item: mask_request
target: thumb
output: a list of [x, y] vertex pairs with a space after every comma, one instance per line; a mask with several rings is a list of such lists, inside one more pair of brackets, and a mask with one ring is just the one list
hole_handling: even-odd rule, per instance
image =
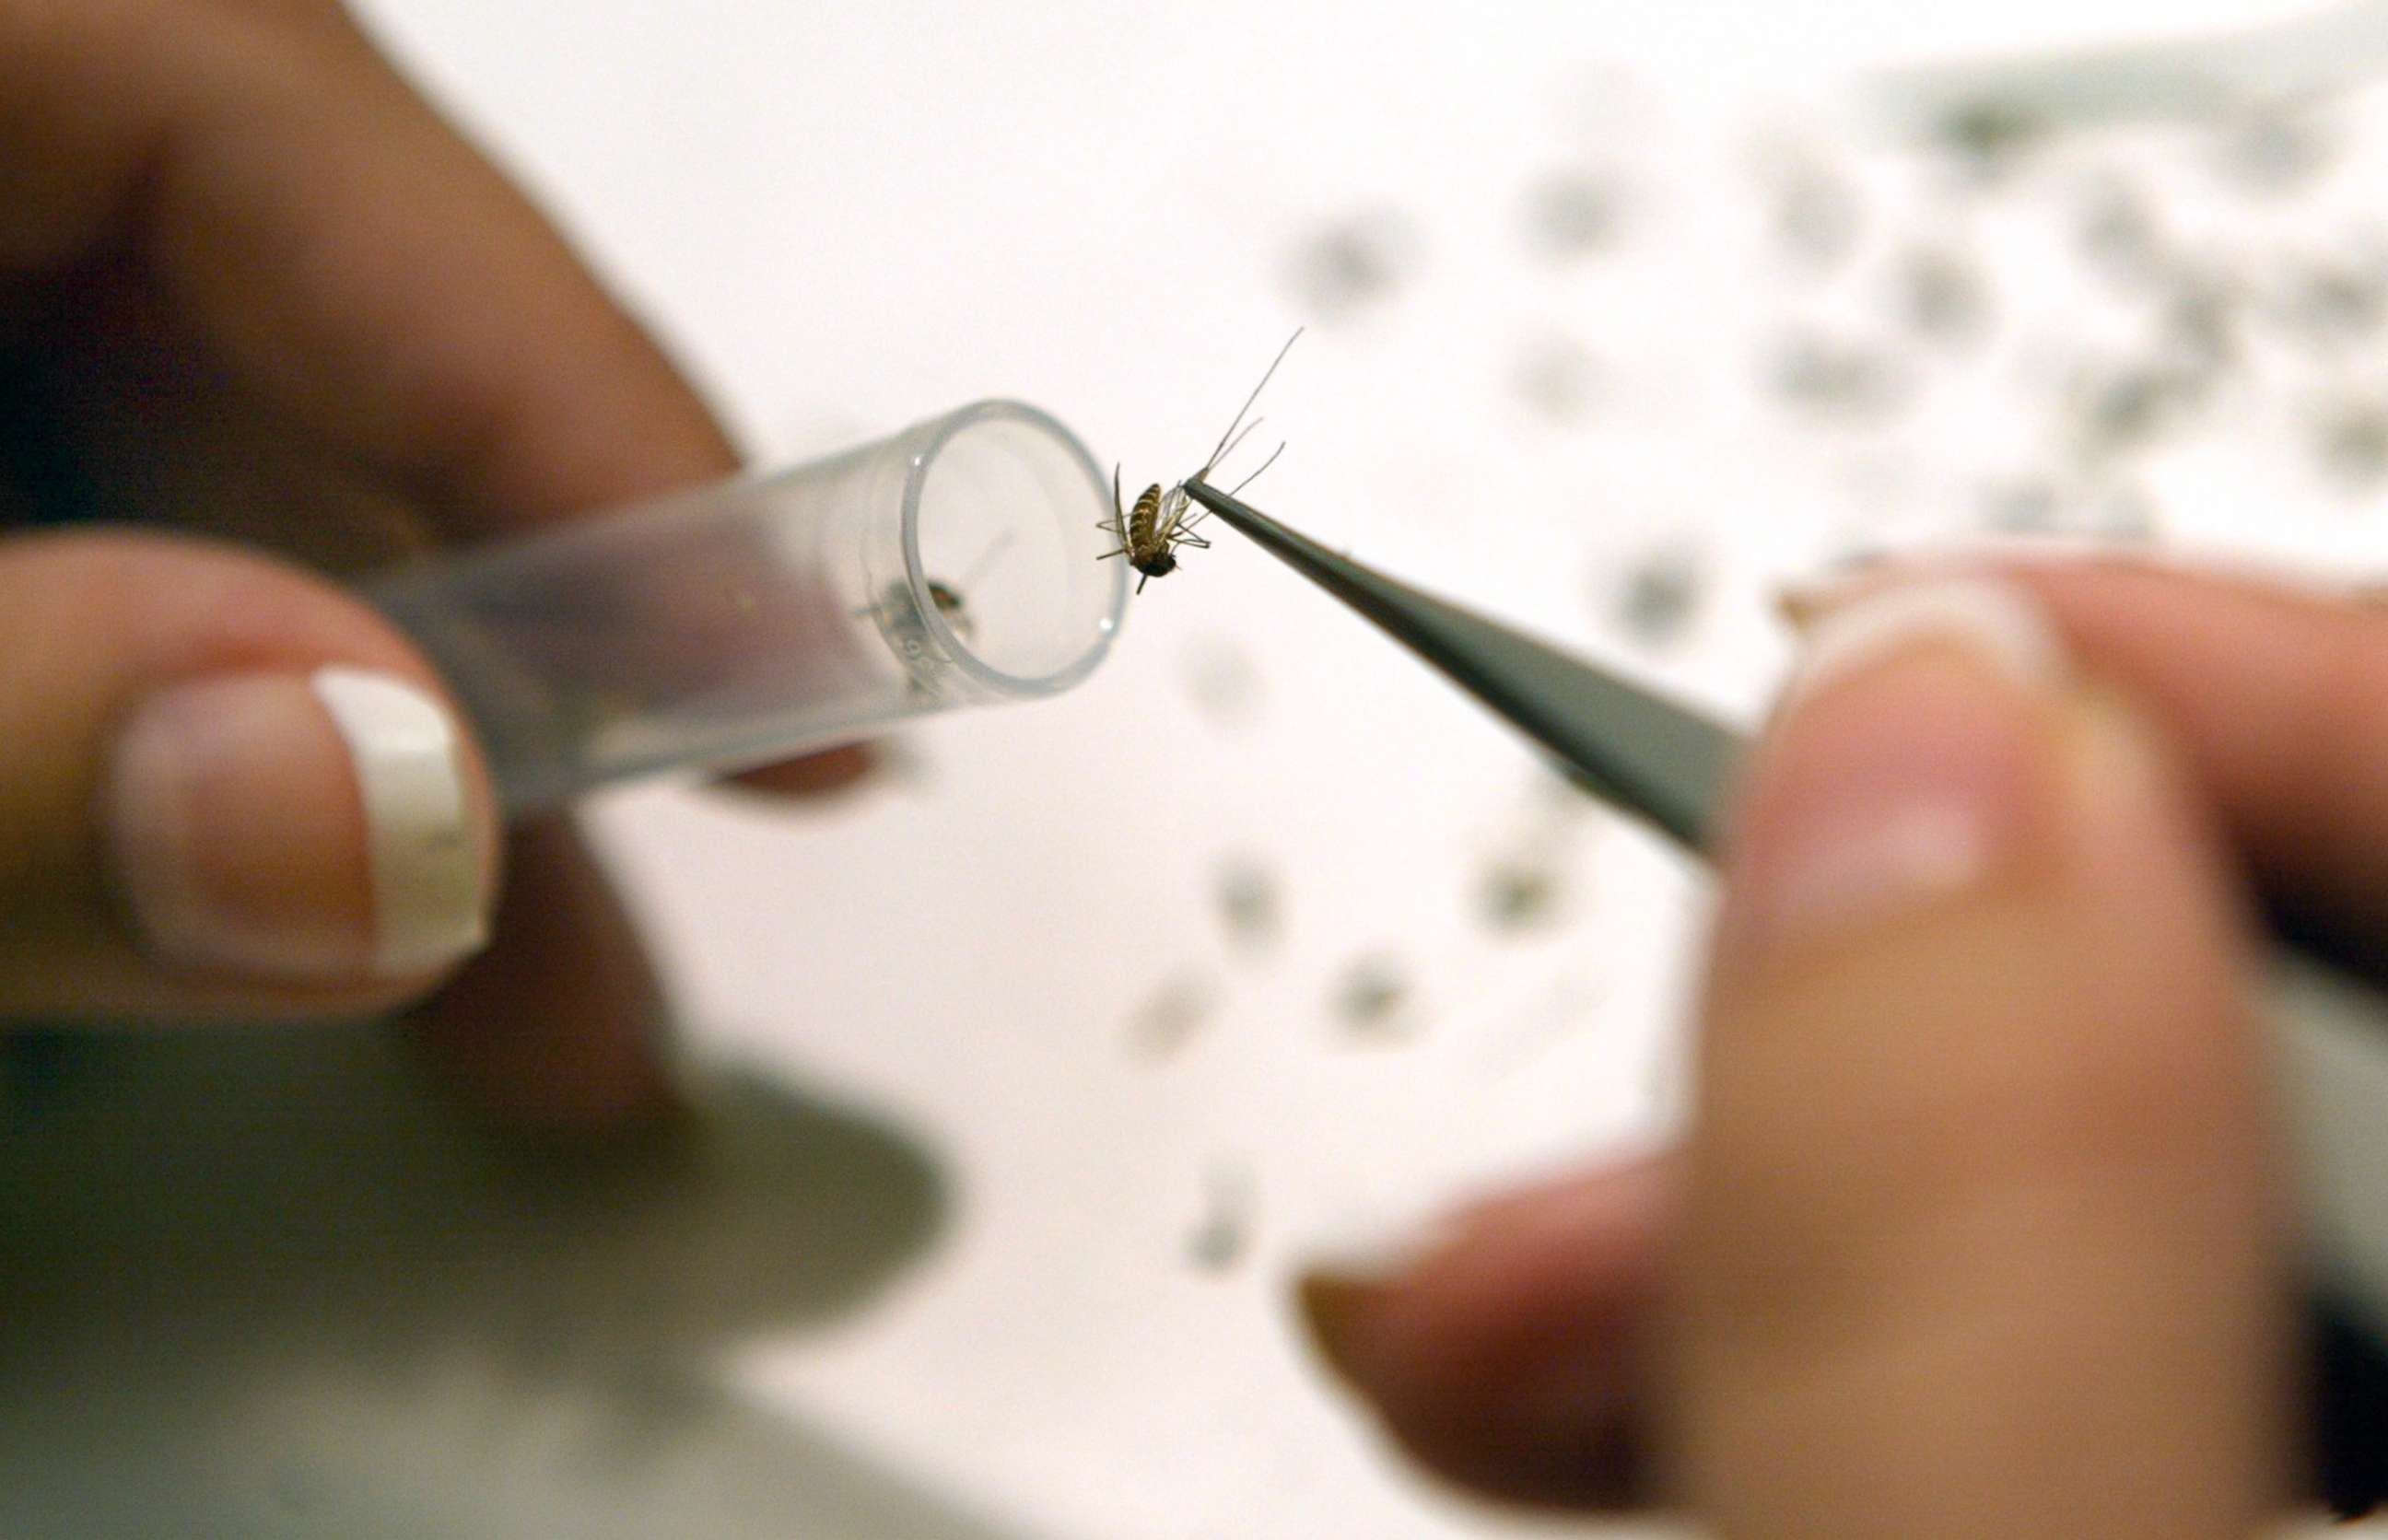
[[1728, 1534], [2222, 1535], [2252, 1533], [2286, 1492], [2292, 1295], [2259, 1038], [2241, 987], [2249, 948], [2217, 836], [2167, 754], [2127, 708], [2070, 678], [2051, 629], [2019, 594], [1975, 581], [1891, 591], [1827, 620], [1802, 680], [1756, 758], [1733, 841], [1710, 977], [1699, 1099], [1683, 1185], [1686, 1209], [1667, 1299], [1668, 1454], [1683, 1497]]
[[422, 991], [485, 939], [497, 842], [487, 776], [429, 668], [388, 623], [337, 588], [259, 557], [191, 539], [111, 531], [11, 536], [0, 549], [0, 1016], [157, 1018], [352, 1014], [386, 1008]]

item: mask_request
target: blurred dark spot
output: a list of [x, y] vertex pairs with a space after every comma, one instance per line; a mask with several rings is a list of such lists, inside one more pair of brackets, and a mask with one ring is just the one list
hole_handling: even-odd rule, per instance
[[2024, 476], [1994, 482], [1984, 492], [1981, 508], [1982, 525], [1988, 533], [2005, 536], [2036, 536], [2055, 532], [2060, 523], [2061, 499], [2053, 483], [2041, 476]]
[[1910, 249], [1899, 261], [1897, 276], [1899, 313], [1916, 334], [1939, 342], [1958, 344], [1973, 341], [1987, 332], [1990, 320], [1990, 296], [1988, 279], [1979, 265], [1962, 253], [1945, 246], [1921, 246]]
[[2086, 370], [2075, 382], [2066, 404], [2072, 425], [2085, 448], [2099, 453], [2121, 452], [2140, 448], [2177, 429], [2203, 400], [2206, 382], [2193, 372], [2164, 365], [2129, 364], [2118, 367]]
[[2094, 499], [2086, 533], [2098, 539], [2117, 544], [2138, 545], [2154, 542], [2162, 532], [2162, 508], [2154, 496], [2140, 485], [2128, 483], [2107, 487]]
[[1241, 1164], [1213, 1165], [1205, 1175], [1201, 1211], [1187, 1240], [1186, 1255], [1188, 1265], [1199, 1271], [1215, 1274], [1230, 1270], [1249, 1254], [1255, 1226], [1257, 1205], [1256, 1182], [1250, 1169]]
[[2239, 285], [2224, 273], [2194, 269], [2178, 273], [2168, 281], [2168, 293], [2160, 316], [2158, 347], [2183, 370], [2208, 373], [2235, 364], [2241, 354], [2240, 332], [2242, 298]]
[[1614, 623], [1636, 642], [1660, 649], [1679, 640], [1693, 619], [1706, 592], [1706, 566], [1699, 554], [1687, 547], [1670, 545], [1647, 553], [1628, 565], [1615, 593]]
[[2046, 133], [2047, 124], [2019, 104], [1985, 98], [1958, 106], [1943, 117], [1937, 127], [1936, 139], [1947, 155], [1971, 179], [1985, 185], [2010, 176]]
[[1404, 973], [1392, 960], [1380, 954], [1363, 957], [1348, 966], [1335, 988], [1332, 1009], [1340, 1025], [1356, 1038], [1387, 1039], [1400, 1034], [1403, 1010], [1410, 992]]
[[2343, 262], [2315, 263], [2293, 275], [2280, 307], [2280, 318], [2287, 330], [2307, 342], [2324, 347], [2369, 340], [2388, 317], [2388, 273]]
[[2313, 427], [2316, 448], [2325, 474], [2349, 491], [2368, 491], [2376, 486], [2388, 473], [2388, 407], [2377, 400], [2350, 397], [2332, 402], [2317, 412]]
[[1579, 420], [1587, 413], [1598, 392], [1599, 367], [1590, 349], [1574, 338], [1554, 334], [1530, 343], [1518, 354], [1512, 385], [1518, 398], [1548, 422], [1562, 423]]
[[1225, 727], [1246, 726], [1257, 716], [1263, 690], [1263, 675], [1252, 655], [1239, 644], [1225, 637], [1210, 637], [1197, 644], [1188, 654], [1186, 677], [1188, 691], [1197, 708], [1214, 725]]
[[1150, 1061], [1165, 1060], [1181, 1051], [1211, 1018], [1218, 1002], [1210, 981], [1195, 973], [1182, 973], [1163, 981], [1130, 1018], [1126, 1043], [1133, 1056]]
[[2215, 149], [2216, 170], [2226, 182], [2246, 192], [2267, 196], [2288, 196], [2306, 189], [2337, 159], [2343, 143], [2339, 132], [2323, 108], [2313, 103], [2278, 103], [2252, 109], [2222, 133]]
[[1866, 343], [1813, 333], [1797, 333], [1779, 343], [1768, 361], [1767, 381], [1776, 398], [1787, 405], [1813, 415], [1852, 421], [1878, 419], [1906, 404], [1912, 395], [1913, 377], [1882, 348]]
[[1531, 185], [1525, 202], [1525, 230], [1531, 248], [1544, 258], [1558, 263], [1575, 262], [1610, 248], [1618, 240], [1627, 200], [1620, 177], [1598, 169], [1579, 167], [1549, 172]]
[[1862, 204], [1856, 186], [1846, 177], [1827, 167], [1811, 162], [1796, 165], [1787, 171], [1775, 194], [1772, 220], [1775, 238], [1785, 253], [1802, 266], [1814, 270], [1831, 269], [1848, 259], [1856, 248], [1863, 220]]
[[1416, 263], [1418, 240], [1409, 221], [1399, 213], [1380, 209], [1353, 215], [1327, 225], [1301, 242], [1292, 256], [1288, 275], [1299, 305], [1326, 322], [1343, 320], [1390, 300], [1406, 281]]
[[2121, 176], [2110, 175], [2096, 181], [2085, 195], [2079, 215], [2077, 240], [2079, 251], [2087, 265], [2116, 284], [2134, 285], [2151, 279], [2160, 269], [2165, 243], [2156, 213], [2146, 195]]
[[1492, 862], [1480, 875], [1480, 903], [1483, 923], [1495, 932], [1513, 933], [1536, 928], [1554, 917], [1563, 898], [1564, 879], [1555, 862], [1534, 857], [1505, 857]]
[[1264, 948], [1280, 939], [1283, 918], [1278, 882], [1270, 868], [1248, 856], [1232, 856], [1222, 862], [1214, 878], [1214, 892], [1221, 921], [1231, 941], [1249, 949]]

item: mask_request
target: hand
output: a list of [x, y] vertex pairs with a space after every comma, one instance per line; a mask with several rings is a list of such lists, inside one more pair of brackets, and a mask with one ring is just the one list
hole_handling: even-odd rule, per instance
[[[553, 1125], [595, 1125], [652, 1112], [665, 1101], [655, 990], [619, 907], [567, 825], [551, 821], [501, 842], [485, 774], [431, 670], [403, 637], [316, 572], [349, 575], [428, 544], [563, 518], [733, 470], [731, 446], [688, 385], [531, 207], [408, 87], [331, 0], [0, 0], [0, 1020], [350, 1016], [414, 1002], [490, 943], [414, 1020], [428, 1056], [491, 1113]], [[793, 772], [797, 784], [834, 785], [863, 763], [849, 753]]]
[[1434, 1229], [1435, 1243], [1394, 1265], [1314, 1272], [1303, 1300], [1321, 1348], [1414, 1455], [1448, 1477], [1518, 1499], [1593, 1506], [1658, 1497], [1737, 1534], [2247, 1535], [2304, 1490], [2305, 1330], [2285, 1161], [2250, 994], [2255, 941], [2249, 893], [2360, 953], [2388, 931], [2388, 612], [2261, 587], [2102, 563], [2013, 569], [1966, 585], [1876, 583], [1823, 619], [1808, 671], [1753, 759], [1731, 838], [1707, 992], [1694, 1122], [1683, 1151], [1491, 1200]]

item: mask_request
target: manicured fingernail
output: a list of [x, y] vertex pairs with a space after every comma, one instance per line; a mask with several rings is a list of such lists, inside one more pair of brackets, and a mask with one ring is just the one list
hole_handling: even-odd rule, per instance
[[2067, 677], [2062, 644], [2039, 609], [2018, 591], [1983, 578], [1935, 580], [1886, 588], [1831, 612], [1809, 633], [1807, 655], [1754, 766], [1754, 784], [1735, 839], [1731, 895], [1719, 943], [1740, 953], [1860, 922], [1981, 886], [2034, 845], [2051, 818], [2060, 762], [2049, 701]]
[[115, 877], [137, 932], [148, 950], [169, 964], [268, 978], [324, 983], [425, 975], [475, 951], [487, 937], [488, 865], [476, 800], [468, 793], [460, 735], [446, 708], [424, 690], [389, 674], [328, 666], [310, 675], [248, 675], [180, 684], [140, 703], [124, 723], [114, 746], [103, 812]]

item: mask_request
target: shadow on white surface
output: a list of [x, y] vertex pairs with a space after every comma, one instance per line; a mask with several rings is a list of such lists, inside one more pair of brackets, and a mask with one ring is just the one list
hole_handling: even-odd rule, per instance
[[827, 1326], [858, 1313], [938, 1239], [951, 1193], [931, 1152], [871, 1115], [820, 1104], [749, 1074], [719, 1073], [695, 1090], [702, 1115], [674, 1132], [603, 1152], [503, 1142], [472, 1131], [415, 1085], [385, 1033], [362, 1029], [19, 1040], [0, 1133], [0, 1534], [787, 1534], [960, 1540], [1000, 1534], [820, 1430], [738, 1402], [715, 1369], [741, 1343]]

